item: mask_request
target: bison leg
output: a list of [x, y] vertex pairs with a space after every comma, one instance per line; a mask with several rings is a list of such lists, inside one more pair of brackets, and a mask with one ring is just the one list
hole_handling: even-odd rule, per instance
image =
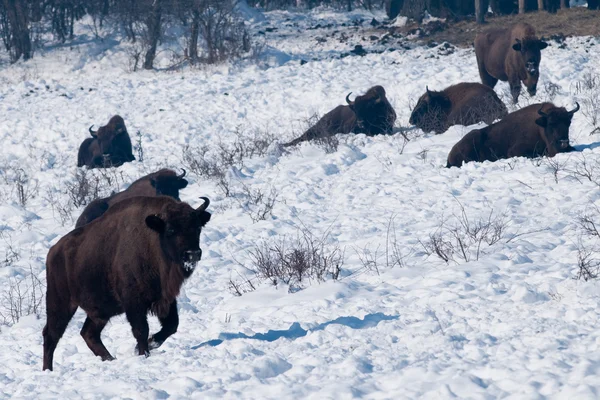
[[478, 67], [479, 72], [482, 83], [483, 84], [491, 88], [494, 88], [498, 81], [499, 80], [495, 78], [488, 73], [484, 64], [483, 59], [483, 55], [478, 53], [476, 48], [476, 55]]
[[105, 347], [101, 340], [101, 332], [109, 320], [96, 319], [92, 319], [88, 316], [85, 321], [80, 333], [83, 338], [90, 349], [96, 356], [101, 357], [102, 361], [112, 361], [114, 358]]
[[170, 336], [176, 333], [178, 326], [179, 322], [177, 306], [177, 302], [173, 301], [170, 306], [168, 314], [164, 317], [159, 317], [162, 329], [155, 334], [151, 337], [149, 345], [151, 349], [159, 348], [165, 340]]
[[509, 82], [510, 89], [513, 100], [513, 103], [516, 104], [518, 103], [518, 99], [521, 92], [522, 87], [520, 82], [516, 81], [518, 82]]
[[53, 371], [53, 355], [58, 342], [66, 329], [78, 306], [69, 306], [59, 311], [47, 311], [47, 323], [43, 330], [43, 347], [44, 351], [43, 360], [43, 370], [49, 369], [49, 370]]
[[132, 328], [132, 332], [137, 342], [136, 348], [139, 355], [145, 355], [147, 358], [149, 355], [148, 338], [149, 332], [149, 328], [147, 318], [147, 312], [145, 309], [137, 308], [138, 309], [126, 310], [126, 316]]

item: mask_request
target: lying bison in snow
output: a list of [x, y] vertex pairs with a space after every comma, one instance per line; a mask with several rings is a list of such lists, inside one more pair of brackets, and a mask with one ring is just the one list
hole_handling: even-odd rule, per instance
[[88, 204], [77, 221], [75, 226], [80, 227], [90, 222], [104, 214], [111, 206], [125, 199], [136, 196], [158, 196], [165, 195], [180, 201], [179, 190], [185, 188], [189, 182], [184, 178], [185, 174], [185, 169], [181, 175], [177, 175], [175, 171], [168, 169], [163, 169], [147, 175], [135, 181], [125, 190], [106, 198], [97, 199]]
[[354, 101], [350, 101], [350, 92], [346, 97], [347, 106], [340, 105], [323, 116], [314, 126], [309, 129], [300, 137], [290, 142], [283, 145], [284, 147], [295, 145], [301, 142], [324, 137], [332, 136], [338, 133], [364, 133], [368, 135], [387, 134], [391, 133], [396, 119], [396, 114], [393, 108], [387, 99], [385, 89], [381, 86], [374, 86], [367, 91], [364, 95], [356, 97]]
[[539, 66], [541, 59], [541, 51], [547, 47], [547, 43], [537, 38], [534, 27], [526, 23], [518, 23], [509, 28], [503, 29], [493, 29], [477, 34], [475, 41], [475, 49], [479, 73], [483, 84], [494, 88], [498, 80], [508, 81], [514, 103], [517, 103], [521, 90], [521, 81], [525, 84], [530, 95], [535, 95], [539, 76]]
[[447, 167], [459, 167], [469, 161], [493, 161], [513, 157], [530, 157], [547, 156], [552, 157], [561, 152], [567, 152], [575, 150], [569, 143], [569, 129], [573, 115], [579, 110], [579, 103], [571, 112], [562, 107], [557, 107], [551, 103], [543, 103], [529, 106], [510, 114], [497, 123], [482, 129], [471, 131], [454, 145], [448, 156]]
[[[101, 332], [111, 317], [125, 313], [137, 343], [138, 354], [149, 356], [149, 350], [159, 347], [169, 336], [176, 332], [179, 323], [176, 299], [183, 283], [192, 273], [202, 254], [199, 244], [200, 232], [212, 215], [205, 211], [209, 203], [208, 199], [197, 209], [168, 197], [134, 197], [123, 201], [110, 208], [103, 217], [83, 227], [75, 229], [59, 240], [49, 251], [46, 264], [47, 284], [46, 304], [47, 312], [47, 323], [43, 330], [43, 370], [53, 369], [53, 355], [58, 342], [75, 312], [79, 306], [88, 314], [81, 330], [81, 335], [92, 352], [103, 360], [114, 360], [101, 341]], [[162, 328], [149, 339], [148, 311], [157, 316]]]
[[101, 127], [96, 131], [92, 130], [93, 125], [88, 129], [92, 137], [84, 140], [79, 149], [77, 167], [87, 166], [89, 168], [118, 167], [124, 163], [136, 160], [132, 153], [132, 145], [123, 118], [117, 115], [112, 117], [107, 125]]
[[460, 83], [439, 91], [431, 91], [426, 87], [426, 93], [421, 96], [410, 117], [410, 123], [416, 126], [425, 132], [433, 131], [437, 134], [445, 132], [452, 125], [470, 125], [481, 122], [491, 124], [497, 119], [504, 117], [508, 113], [505, 105], [491, 88], [478, 83]]

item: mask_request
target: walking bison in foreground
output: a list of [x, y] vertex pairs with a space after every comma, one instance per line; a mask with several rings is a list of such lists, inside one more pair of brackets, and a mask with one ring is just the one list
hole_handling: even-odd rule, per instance
[[470, 125], [481, 122], [490, 124], [508, 114], [507, 108], [490, 87], [477, 83], [460, 83], [439, 91], [431, 91], [426, 87], [426, 93], [421, 96], [411, 114], [409, 122], [425, 132], [433, 131], [437, 134], [445, 132], [452, 125]]
[[352, 102], [349, 97], [351, 93], [346, 96], [347, 106], [341, 105], [324, 115], [314, 126], [309, 129], [300, 137], [283, 145], [286, 147], [295, 145], [304, 141], [331, 136], [340, 133], [364, 133], [368, 135], [387, 134], [391, 133], [396, 119], [396, 114], [393, 108], [387, 99], [385, 89], [381, 86], [374, 86], [367, 91], [364, 95], [356, 97]]
[[180, 176], [175, 171], [168, 169], [163, 169], [147, 175], [135, 181], [125, 190], [108, 197], [95, 200], [88, 204], [78, 219], [75, 226], [80, 227], [89, 223], [102, 215], [113, 205], [128, 198], [138, 196], [168, 196], [180, 201], [179, 194], [179, 190], [187, 187], [188, 181], [184, 179], [185, 173], [185, 169]]
[[569, 143], [569, 129], [573, 115], [580, 109], [578, 102], [575, 109], [568, 111], [562, 107], [557, 107], [551, 103], [544, 103], [531, 105], [510, 114], [500, 121], [485, 128], [471, 131], [452, 147], [448, 157], [447, 167], [459, 167], [469, 161], [493, 161], [513, 157], [530, 157], [547, 156], [552, 157], [561, 152], [567, 152], [575, 150]]
[[127, 131], [123, 118], [117, 115], [112, 117], [107, 125], [101, 127], [96, 131], [92, 130], [93, 125], [88, 129], [92, 137], [84, 140], [79, 149], [77, 167], [87, 166], [89, 168], [118, 167], [124, 163], [136, 160], [132, 153], [132, 147], [131, 140]]
[[[169, 336], [176, 332], [179, 323], [176, 298], [184, 281], [190, 277], [202, 254], [199, 244], [199, 237], [202, 229], [211, 218], [211, 214], [206, 211], [210, 201], [203, 197], [204, 203], [197, 209], [168, 197], [136, 197], [124, 200], [110, 208], [103, 217], [69, 233], [58, 241], [49, 251], [46, 264], [47, 284], [46, 302], [47, 322], [43, 330], [43, 370], [53, 369], [53, 355], [57, 345], [74, 313], [79, 306], [86, 312], [87, 316], [80, 333], [91, 351], [103, 360], [114, 360], [101, 341], [101, 332], [111, 317], [125, 313], [137, 343], [138, 354], [149, 356], [149, 350], [159, 347]], [[148, 311], [157, 316], [162, 328], [149, 339]]]
[[525, 84], [529, 94], [533, 97], [536, 93], [539, 76], [539, 67], [541, 59], [541, 51], [547, 47], [547, 43], [537, 38], [534, 27], [526, 23], [518, 23], [506, 29], [493, 29], [477, 34], [475, 41], [475, 50], [477, 62], [482, 83], [494, 89], [498, 80], [508, 81], [514, 103], [517, 103], [521, 90], [521, 81]]

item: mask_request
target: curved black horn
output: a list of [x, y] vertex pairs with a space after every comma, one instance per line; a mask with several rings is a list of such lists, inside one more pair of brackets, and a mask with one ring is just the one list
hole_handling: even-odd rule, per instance
[[426, 86], [426, 93], [429, 94], [431, 93], [429, 89], [428, 90], [428, 86]]
[[182, 168], [182, 172], [183, 171], [180, 175], [177, 175], [177, 178], [180, 179], [184, 178], [186, 174], [186, 170]]
[[579, 103], [577, 101], [576, 104], [576, 108], [571, 111], [569, 111], [569, 114], [573, 114], [578, 111], [579, 111], [580, 107]]
[[349, 98], [352, 92], [350, 92], [346, 97], [346, 101], [349, 105], [353, 105], [355, 103], [351, 101], [350, 100]]
[[195, 211], [200, 212], [202, 212], [206, 210], [210, 203], [210, 200], [206, 197], [199, 197], [205, 202]]
[[92, 129], [94, 125], [91, 125], [89, 128], [89, 132], [94, 138], [96, 135], [97, 131], [93, 131]]
[[542, 111], [543, 105], [542, 105], [538, 111], [538, 113], [539, 115], [547, 117], [547, 114], [546, 113]]

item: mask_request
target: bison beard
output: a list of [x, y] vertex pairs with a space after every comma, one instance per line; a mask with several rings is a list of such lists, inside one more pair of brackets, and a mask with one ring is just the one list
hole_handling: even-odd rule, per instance
[[179, 190], [187, 187], [188, 182], [184, 177], [186, 173], [185, 169], [179, 176], [175, 171], [168, 169], [163, 169], [147, 175], [135, 181], [125, 190], [106, 198], [97, 199], [88, 204], [78, 219], [75, 226], [80, 227], [87, 224], [103, 215], [111, 206], [125, 199], [136, 196], [158, 196], [162, 195], [171, 197], [179, 201]]
[[573, 115], [579, 110], [579, 103], [574, 110], [568, 111], [562, 107], [557, 107], [551, 103], [543, 103], [529, 106], [510, 114], [499, 122], [482, 129], [471, 131], [453, 146], [448, 156], [447, 167], [461, 167], [465, 163], [473, 161], [492, 161], [514, 157], [525, 157], [532, 158], [542, 156], [552, 157], [561, 152], [567, 152], [575, 150], [569, 143], [569, 129]]
[[[184, 281], [192, 274], [194, 265], [201, 259], [202, 252], [199, 246], [199, 234], [212, 215], [206, 211], [210, 201], [204, 197], [204, 203], [197, 209], [168, 197], [156, 197], [135, 197], [124, 200], [110, 208], [103, 217], [69, 233], [50, 249], [46, 262], [47, 286], [46, 301], [47, 323], [43, 330], [44, 348], [43, 370], [52, 369], [54, 351], [76, 309], [80, 307], [88, 314], [80, 333], [91, 351], [103, 360], [114, 360], [101, 341], [101, 332], [112, 316], [125, 313], [137, 343], [137, 354], [148, 356], [150, 349], [158, 347], [170, 336], [176, 332], [179, 323], [176, 298]], [[148, 311], [159, 317], [161, 329], [150, 338], [147, 317]]]
[[393, 108], [387, 99], [385, 89], [381, 86], [374, 86], [367, 91], [364, 95], [356, 97], [354, 101], [350, 101], [350, 93], [346, 97], [347, 106], [340, 105], [323, 116], [314, 126], [309, 129], [300, 137], [282, 146], [286, 147], [296, 145], [302, 142], [325, 137], [332, 136], [338, 133], [364, 133], [368, 135], [388, 134], [392, 132], [396, 118], [396, 114]]

